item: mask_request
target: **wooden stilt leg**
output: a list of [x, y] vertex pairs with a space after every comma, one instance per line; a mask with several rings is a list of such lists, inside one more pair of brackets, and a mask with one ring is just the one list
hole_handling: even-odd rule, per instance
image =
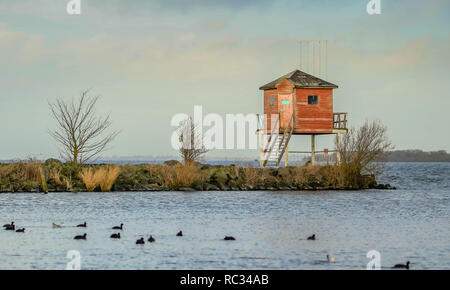
[[341, 135], [339, 131], [337, 134], [336, 147], [337, 145], [336, 152], [336, 161], [339, 166], [341, 163], [341, 153], [340, 155], [341, 147]]
[[263, 168], [264, 166], [264, 135], [262, 131], [259, 131], [259, 137], [260, 153], [260, 168]]
[[285, 167], [286, 167], [290, 166], [288, 165], [289, 161], [289, 157], [288, 150], [289, 150], [288, 146], [286, 146], [285, 155]]

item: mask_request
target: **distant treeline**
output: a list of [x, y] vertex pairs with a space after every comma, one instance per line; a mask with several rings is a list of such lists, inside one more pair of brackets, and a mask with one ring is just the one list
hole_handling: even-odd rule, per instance
[[387, 162], [450, 162], [450, 155], [444, 150], [426, 152], [421, 150], [397, 150], [389, 153], [387, 157]]

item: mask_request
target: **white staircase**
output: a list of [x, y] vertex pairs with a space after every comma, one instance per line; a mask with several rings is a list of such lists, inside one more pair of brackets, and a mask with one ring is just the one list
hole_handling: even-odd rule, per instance
[[279, 132], [278, 128], [279, 124], [279, 120], [277, 120], [274, 126], [269, 134], [267, 145], [264, 150], [263, 165], [265, 167], [279, 167], [281, 161], [286, 149], [292, 134], [294, 128], [293, 123], [294, 116], [292, 115], [287, 127], [284, 130], [284, 132]]

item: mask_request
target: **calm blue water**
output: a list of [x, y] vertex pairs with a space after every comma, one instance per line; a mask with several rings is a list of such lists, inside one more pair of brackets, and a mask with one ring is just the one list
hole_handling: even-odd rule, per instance
[[[33, 194], [0, 194], [0, 224], [14, 220], [18, 226], [27, 228], [25, 234], [0, 230], [0, 269], [65, 269], [67, 250], [79, 250], [83, 269], [365, 269], [369, 259], [365, 256], [370, 249], [381, 253], [381, 264], [386, 267], [409, 260], [413, 262], [412, 269], [450, 269], [450, 163], [391, 163], [381, 180], [399, 187], [395, 191], [286, 192], [207, 192], [191, 193], [169, 192], [141, 193], [51, 193], [47, 195]], [[114, 232], [110, 227], [121, 223], [125, 224], [121, 240], [110, 240], [109, 235]], [[143, 235], [146, 239], [151, 234], [157, 239], [154, 244], [135, 245], [135, 241]], [[73, 236], [88, 232], [88, 241], [74, 241]], [[336, 257], [336, 264], [325, 263], [327, 253]], [[85, 221], [89, 224], [86, 230], [72, 227]], [[229, 242], [222, 240], [225, 235], [233, 235], [238, 240]], [[64, 223], [62, 229], [52, 229], [51, 222]], [[304, 238], [314, 233], [319, 240], [309, 242]], [[179, 238], [174, 235], [181, 229], [186, 236]]]

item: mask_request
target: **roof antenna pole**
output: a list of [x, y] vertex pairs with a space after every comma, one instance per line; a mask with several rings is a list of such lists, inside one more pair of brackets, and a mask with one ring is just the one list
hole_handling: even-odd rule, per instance
[[300, 40], [300, 69], [307, 73], [314, 75], [317, 73], [319, 77], [327, 77], [328, 63], [328, 40]]
[[308, 73], [312, 74], [312, 63], [313, 63], [311, 59], [312, 51], [312, 42], [310, 42], [308, 46], [309, 46], [308, 59], [309, 64], [308, 71], [309, 69]]
[[327, 76], [328, 72], [327, 74], [328, 66], [328, 40], [326, 40], [325, 43], [325, 78], [329, 77]]
[[319, 60], [318, 73], [319, 77], [323, 78], [322, 73], [321, 75], [322, 69], [322, 42], [320, 39], [319, 44], [319, 58], [318, 62]]
[[316, 46], [316, 42], [313, 41], [312, 44], [312, 75], [315, 75], [315, 61], [316, 55], [315, 50]]
[[302, 49], [303, 51], [302, 46], [303, 48], [303, 43], [304, 42], [300, 41], [300, 70], [302, 70], [303, 66], [302, 62], [303, 60], [303, 54]]

